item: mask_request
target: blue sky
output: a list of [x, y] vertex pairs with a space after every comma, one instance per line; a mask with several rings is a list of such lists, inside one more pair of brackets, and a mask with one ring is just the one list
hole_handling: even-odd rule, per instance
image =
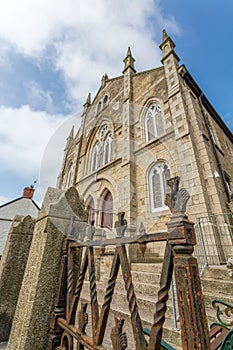
[[[105, 72], [111, 77], [120, 75], [123, 67], [122, 61], [127, 49], [130, 45], [136, 61], [137, 71], [160, 66], [161, 55], [158, 46], [161, 42], [161, 32], [164, 27], [176, 45], [176, 52], [200, 86], [213, 105], [232, 131], [233, 129], [233, 48], [232, 44], [233, 30], [232, 22], [233, 14], [233, 0], [209, 1], [165, 0], [161, 1], [143, 0], [62, 0], [58, 2], [54, 0], [8, 0], [1, 5], [0, 22], [0, 151], [0, 204], [20, 196], [24, 186], [32, 184], [34, 180], [39, 179], [36, 187], [35, 200], [40, 203], [41, 199], [40, 186], [43, 192], [48, 184], [54, 186], [65, 142], [65, 138], [72, 123], [78, 127], [83, 104], [89, 91], [94, 96], [100, 84], [101, 78]], [[54, 149], [53, 156], [57, 164], [51, 165], [51, 149]]]

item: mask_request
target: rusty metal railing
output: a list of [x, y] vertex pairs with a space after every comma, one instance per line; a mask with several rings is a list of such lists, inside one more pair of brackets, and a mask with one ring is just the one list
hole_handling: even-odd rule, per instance
[[[94, 241], [93, 237], [94, 231], [91, 226], [87, 241], [76, 241], [71, 236], [64, 239], [63, 253], [61, 263], [58, 292], [52, 316], [49, 343], [49, 350], [73, 350], [75, 346], [77, 350], [88, 349], [103, 350], [108, 349], [103, 345], [106, 333], [107, 325], [117, 277], [121, 268], [128, 304], [135, 347], [136, 350], [159, 350], [163, 333], [163, 326], [165, 321], [169, 291], [174, 270], [177, 288], [182, 342], [183, 349], [199, 349], [206, 350], [210, 348], [207, 324], [198, 268], [197, 261], [192, 255], [195, 243], [194, 224], [190, 222], [185, 214], [186, 206], [189, 196], [185, 189], [178, 190], [179, 178], [175, 178], [168, 181], [172, 194], [167, 196], [166, 203], [172, 211], [172, 216], [168, 223], [168, 233], [161, 233], [149, 235], [145, 233], [134, 237], [124, 237], [126, 223], [122, 214], [116, 225], [117, 237], [112, 239]], [[160, 286], [154, 312], [153, 320], [148, 341], [145, 339], [135, 291], [132, 279], [130, 264], [127, 253], [126, 245], [138, 243], [144, 253], [147, 243], [166, 241], [166, 245], [160, 280]], [[95, 264], [95, 248], [102, 249], [108, 246], [114, 246], [114, 254], [110, 273], [102, 305], [100, 306], [97, 288]], [[123, 350], [127, 348], [127, 335], [123, 328], [125, 322], [121, 317], [115, 316], [115, 325], [111, 330], [110, 337], [113, 350]], [[88, 304], [82, 300], [81, 295], [84, 284], [85, 275], [89, 271], [90, 309], [88, 313]], [[90, 325], [91, 329], [87, 331], [87, 325]]]
[[216, 214], [198, 218], [195, 226], [195, 230], [197, 243], [195, 247], [194, 254], [197, 259], [201, 274], [202, 274], [209, 265], [213, 265], [226, 264], [229, 257], [231, 257], [233, 253], [233, 213], [226, 213], [222, 214]]

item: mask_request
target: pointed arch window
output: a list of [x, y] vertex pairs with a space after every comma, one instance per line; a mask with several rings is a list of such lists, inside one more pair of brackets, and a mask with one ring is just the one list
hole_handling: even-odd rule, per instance
[[113, 199], [112, 195], [110, 191], [108, 191], [105, 195], [103, 199], [102, 212], [101, 223], [101, 227], [103, 227], [111, 229], [113, 225]]
[[167, 164], [163, 162], [159, 162], [161, 163], [156, 163], [152, 168], [149, 173], [149, 189], [150, 193], [151, 211], [154, 212], [166, 209], [167, 208], [165, 204], [164, 203], [166, 194], [169, 190], [168, 186], [167, 185], [167, 181], [170, 177], [170, 172], [169, 168]]
[[108, 124], [104, 124], [100, 129], [97, 134], [97, 139], [91, 152], [90, 153], [90, 172], [94, 172], [95, 171], [100, 167], [108, 163], [112, 160], [113, 150], [113, 142], [114, 134], [112, 130], [109, 130]]
[[105, 164], [111, 161], [112, 159], [112, 151], [113, 135], [111, 131], [107, 136], [104, 142], [104, 147], [103, 160], [103, 164]]
[[92, 152], [91, 167], [91, 172], [95, 171], [96, 170], [97, 170], [100, 165], [100, 150], [101, 146], [99, 141], [97, 141], [94, 147]]
[[102, 109], [102, 104], [100, 100], [97, 106], [97, 115]]
[[108, 104], [108, 96], [107, 94], [104, 98], [103, 103], [103, 108], [105, 108]]
[[73, 163], [71, 163], [69, 167], [69, 171], [68, 172], [66, 182], [66, 186], [64, 187], [69, 188], [71, 185], [71, 180], [73, 172]]
[[149, 108], [146, 114], [145, 119], [145, 128], [146, 140], [147, 142], [154, 138], [159, 136], [164, 133], [164, 129], [162, 113], [160, 106], [158, 104], [154, 103]]

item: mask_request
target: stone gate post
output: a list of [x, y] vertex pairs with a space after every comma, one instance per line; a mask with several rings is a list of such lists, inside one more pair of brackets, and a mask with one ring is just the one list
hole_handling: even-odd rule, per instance
[[31, 349], [43, 350], [48, 347], [48, 340], [50, 325], [50, 321], [58, 285], [60, 261], [62, 256], [62, 245], [64, 234], [69, 226], [71, 216], [75, 218], [75, 228], [79, 233], [86, 228], [86, 214], [83, 203], [74, 187], [70, 187], [65, 193], [58, 189], [48, 188], [35, 228], [27, 265], [13, 323], [7, 350], [33, 350]]
[[28, 258], [35, 222], [36, 221], [29, 216], [19, 216], [17, 215], [14, 220], [10, 229], [0, 265], [0, 342], [7, 341], [9, 337], [12, 323], [21, 286]]

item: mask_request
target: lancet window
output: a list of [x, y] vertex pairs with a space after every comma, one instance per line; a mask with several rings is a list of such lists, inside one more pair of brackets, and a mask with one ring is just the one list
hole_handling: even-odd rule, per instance
[[163, 210], [167, 208], [164, 203], [165, 199], [166, 193], [169, 189], [167, 185], [167, 181], [170, 177], [170, 172], [169, 168], [167, 164], [163, 162], [160, 162], [155, 164], [152, 168], [149, 173], [149, 187], [150, 191], [151, 211], [153, 212]]
[[158, 137], [164, 133], [164, 129], [162, 112], [160, 107], [158, 104], [154, 103], [149, 107], [145, 117], [145, 127], [146, 141], [150, 141], [152, 139], [156, 137]]
[[113, 133], [112, 131], [108, 129], [108, 125], [104, 124], [99, 131], [97, 135], [97, 140], [92, 150], [91, 157], [91, 162], [90, 169], [92, 173], [100, 167], [108, 163], [112, 160], [113, 150]]

